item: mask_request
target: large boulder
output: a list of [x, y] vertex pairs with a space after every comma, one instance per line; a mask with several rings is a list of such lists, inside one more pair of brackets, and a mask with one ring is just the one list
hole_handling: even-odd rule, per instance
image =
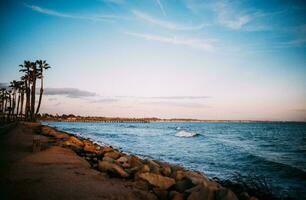
[[57, 139], [66, 139], [70, 136], [68, 134], [60, 132], [50, 127], [46, 126], [42, 126], [41, 131], [43, 135], [51, 136], [56, 138]]
[[83, 144], [84, 142], [84, 147], [83, 147], [85, 152], [88, 152], [97, 154], [101, 154], [101, 151], [100, 146], [96, 145], [89, 141], [84, 141]]
[[154, 187], [156, 188], [153, 188], [153, 192], [155, 193], [159, 200], [167, 200], [168, 198], [168, 191], [164, 189], [158, 188]]
[[106, 146], [107, 147], [103, 147], [101, 150], [101, 152], [104, 156], [105, 153], [110, 152], [114, 150], [112, 147]]
[[179, 181], [185, 178], [189, 179], [194, 185], [203, 184], [207, 185], [210, 181], [209, 180], [204, 174], [196, 172], [188, 171], [179, 170], [175, 173], [174, 177], [176, 181]]
[[163, 164], [162, 166], [162, 170], [161, 170], [163, 175], [168, 176], [168, 178], [171, 174], [172, 170], [171, 171], [171, 166], [167, 164]]
[[68, 140], [70, 142], [78, 146], [83, 147], [84, 145], [84, 143], [79, 139], [73, 136], [70, 136]]
[[157, 174], [160, 174], [160, 165], [156, 162], [152, 160], [148, 160], [147, 163], [148, 164], [150, 168], [150, 172]]
[[184, 194], [174, 191], [171, 191], [169, 194], [169, 199], [174, 200], [184, 200], [185, 199]]
[[129, 168], [130, 166], [129, 162], [129, 158], [126, 156], [122, 156], [116, 160], [116, 164], [117, 163], [124, 168]]
[[176, 182], [175, 187], [176, 191], [183, 193], [185, 191], [189, 189], [194, 187], [195, 186], [192, 182], [192, 181], [186, 178], [185, 178], [181, 180]]
[[113, 151], [108, 152], [103, 155], [106, 157], [113, 158], [114, 160], [118, 159], [121, 155], [118, 151], [113, 150]]
[[108, 172], [112, 174], [114, 174], [118, 176], [126, 178], [129, 177], [129, 174], [122, 168], [118, 165], [114, 163], [111, 163], [107, 161], [100, 161], [98, 165], [98, 169], [102, 171], [103, 172]]
[[146, 172], [148, 173], [141, 173], [138, 175], [139, 177], [140, 178], [147, 181], [152, 185], [157, 187], [161, 189], [165, 189], [165, 190], [169, 188], [175, 184], [175, 180], [172, 178], [167, 177], [152, 173]]
[[135, 168], [139, 169], [143, 166], [143, 162], [137, 157], [132, 155], [131, 157], [130, 155], [129, 161], [131, 168]]
[[205, 186], [201, 185], [202, 184], [198, 185], [193, 188], [188, 190], [189, 193], [190, 191], [190, 195], [189, 195], [187, 200], [215, 200], [214, 190], [211, 190], [207, 187], [203, 187]]
[[216, 195], [215, 199], [218, 200], [238, 200], [238, 199], [234, 193], [230, 190], [226, 188], [222, 188], [216, 191]]

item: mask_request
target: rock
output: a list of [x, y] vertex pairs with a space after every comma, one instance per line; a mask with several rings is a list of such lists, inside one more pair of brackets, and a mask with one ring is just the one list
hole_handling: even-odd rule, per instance
[[239, 194], [239, 200], [249, 200], [250, 198], [249, 194], [247, 192], [243, 192]]
[[150, 172], [150, 167], [146, 164], [144, 164], [140, 170], [141, 174], [142, 173]]
[[198, 185], [188, 191], [191, 191], [191, 193], [188, 197], [188, 200], [215, 200], [214, 197], [214, 191], [209, 190], [209, 188], [202, 187], [204, 186], [202, 185]]
[[157, 174], [146, 172], [148, 173], [141, 173], [139, 174], [139, 178], [140, 178], [147, 181], [152, 185], [158, 187], [162, 189], [167, 189], [173, 185], [175, 184], [175, 180], [171, 178], [162, 176]]
[[117, 162], [121, 163], [128, 162], [128, 158], [126, 156], [122, 156], [116, 160]]
[[150, 172], [157, 174], [160, 174], [160, 168], [159, 164], [158, 164], [155, 162], [151, 160], [147, 160], [149, 161], [147, 162], [150, 168]]
[[119, 158], [121, 156], [119, 152], [114, 150], [115, 151], [108, 152], [104, 154], [105, 157], [109, 157], [114, 159], [115, 160]]
[[182, 180], [185, 176], [185, 175], [184, 171], [180, 170], [177, 170], [174, 175], [174, 177], [176, 181]]
[[170, 165], [166, 164], [162, 165], [162, 174], [169, 177], [171, 174], [171, 169]]
[[167, 200], [168, 195], [168, 191], [164, 189], [157, 188], [153, 188], [154, 193], [155, 193], [159, 200]]
[[130, 166], [129, 161], [128, 163], [129, 159], [127, 156], [122, 156], [116, 160], [116, 164], [117, 163], [123, 167], [124, 168], [129, 168]]
[[216, 198], [214, 199], [219, 200], [238, 200], [238, 199], [234, 193], [230, 190], [226, 188], [222, 188], [216, 191]]
[[137, 167], [136, 168], [140, 169], [143, 165], [142, 161], [137, 157], [132, 155], [132, 157], [131, 155], [129, 161], [131, 168]]
[[100, 148], [91, 142], [87, 141], [84, 141], [84, 151], [97, 154], [101, 154], [101, 152]]
[[202, 174], [190, 171], [186, 171], [185, 173], [184, 171], [184, 177], [185, 177], [190, 180], [191, 180], [194, 185], [202, 184], [207, 185], [208, 185], [209, 179], [205, 176]]
[[195, 186], [192, 182], [191, 180], [185, 178], [181, 180], [176, 182], [175, 187], [176, 190], [182, 193], [186, 190], [187, 190]]
[[49, 136], [55, 137], [57, 139], [66, 139], [70, 136], [68, 134], [60, 132], [52, 128], [45, 126], [44, 125], [41, 129], [42, 134]]
[[114, 150], [112, 147], [104, 147], [101, 152], [103, 154], [108, 153], [106, 152], [110, 152]]
[[171, 200], [184, 200], [184, 195], [181, 193], [175, 191], [171, 191], [169, 197]]
[[82, 147], [73, 143], [69, 141], [65, 141], [64, 143], [63, 141], [63, 145], [68, 147], [77, 152], [81, 152], [82, 148]]
[[103, 157], [103, 161], [106, 161], [112, 163], [115, 161], [113, 158], [107, 157]]
[[76, 145], [81, 147], [84, 146], [84, 143], [80, 140], [77, 138], [73, 136], [70, 136], [68, 140], [70, 142]]
[[100, 161], [98, 165], [99, 170], [101, 170], [103, 172], [110, 172], [125, 178], [129, 176], [129, 175], [126, 171], [116, 164], [115, 163], [111, 163], [107, 161]]

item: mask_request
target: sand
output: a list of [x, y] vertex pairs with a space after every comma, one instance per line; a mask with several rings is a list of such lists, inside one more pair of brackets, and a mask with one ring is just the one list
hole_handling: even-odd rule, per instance
[[32, 123], [18, 123], [15, 127], [4, 133], [0, 136], [0, 167], [1, 199], [95, 199], [107, 199], [111, 200], [122, 199], [126, 200], [133, 199], [156, 199], [156, 196], [147, 191], [139, 189], [135, 184], [130, 181], [117, 178], [110, 178], [105, 174], [91, 168], [88, 162], [79, 156], [70, 149], [58, 146], [52, 139], [41, 135], [39, 136], [42, 143], [42, 150], [34, 153], [32, 150], [33, 139], [36, 134], [35, 129], [40, 124]]

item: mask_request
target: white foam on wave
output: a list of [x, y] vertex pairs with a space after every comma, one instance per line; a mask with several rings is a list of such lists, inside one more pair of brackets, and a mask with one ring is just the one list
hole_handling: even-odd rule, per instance
[[197, 136], [197, 133], [185, 131], [184, 130], [177, 132], [175, 135], [175, 136], [180, 137], [192, 137]]

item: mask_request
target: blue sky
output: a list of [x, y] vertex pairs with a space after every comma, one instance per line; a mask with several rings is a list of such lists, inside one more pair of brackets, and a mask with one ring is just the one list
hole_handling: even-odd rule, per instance
[[55, 0], [49, 1], [41, 0], [1, 1], [0, 66], [0, 82], [5, 83], [18, 78], [18, 65], [28, 59], [46, 59], [53, 68], [49, 70], [46, 80], [46, 97], [42, 107], [42, 112], [131, 117], [182, 117], [208, 119], [306, 120], [306, 4], [302, 1], [250, 1], [158, 0]]

